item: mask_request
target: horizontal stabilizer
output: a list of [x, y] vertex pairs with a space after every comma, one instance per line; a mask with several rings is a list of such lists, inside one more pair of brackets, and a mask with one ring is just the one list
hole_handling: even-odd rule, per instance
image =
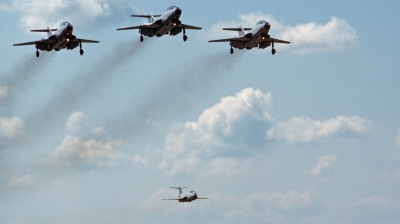
[[247, 31], [252, 29], [250, 28], [242, 28], [238, 27], [240, 28], [223, 28], [223, 30], [232, 31], [240, 31], [242, 30]]
[[[30, 32], [49, 32], [49, 29], [36, 29], [38, 30], [30, 30]], [[57, 29], [50, 29], [52, 31], [57, 31]]]
[[132, 15], [130, 16], [135, 17], [148, 18], [155, 17], [159, 17], [162, 15]]

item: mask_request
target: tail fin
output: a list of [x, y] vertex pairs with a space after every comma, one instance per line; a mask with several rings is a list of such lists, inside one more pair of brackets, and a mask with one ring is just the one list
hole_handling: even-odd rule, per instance
[[32, 30], [29, 31], [33, 32], [46, 32], [48, 36], [49, 37], [53, 35], [53, 32], [51, 31], [55, 31], [58, 29], [51, 29], [49, 25], [47, 28], [48, 29], [42, 29]]
[[153, 15], [151, 12], [147, 15], [130, 15], [133, 17], [137, 17], [146, 18], [148, 19], [148, 23], [154, 23], [154, 17], [159, 17], [162, 15]]
[[179, 195], [178, 195], [179, 197], [182, 193], [182, 189], [183, 189], [188, 187], [182, 187], [178, 186], [180, 187], [169, 187], [175, 189], [179, 189]]
[[238, 32], [239, 37], [241, 37], [245, 35], [244, 28], [243, 30], [242, 26], [239, 26], [240, 30]]

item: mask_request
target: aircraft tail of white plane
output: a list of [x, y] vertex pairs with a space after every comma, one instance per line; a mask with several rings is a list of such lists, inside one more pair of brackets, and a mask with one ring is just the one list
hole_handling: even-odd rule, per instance
[[175, 189], [179, 189], [179, 197], [182, 193], [182, 189], [186, 188], [188, 187], [182, 187], [178, 186], [180, 187], [169, 187]]
[[49, 37], [53, 35], [53, 32], [51, 31], [55, 31], [58, 29], [51, 29], [49, 25], [47, 28], [48, 29], [43, 29], [29, 30], [32, 32], [46, 32], [48, 36]]
[[223, 30], [234, 31], [238, 31], [238, 33], [239, 37], [243, 37], [245, 35], [245, 31], [251, 30], [251, 28], [244, 28], [241, 26], [237, 27], [239, 28], [223, 28]]
[[154, 23], [154, 17], [159, 17], [162, 15], [153, 15], [151, 12], [147, 15], [130, 15], [133, 17], [137, 17], [146, 18], [148, 19], [148, 23]]

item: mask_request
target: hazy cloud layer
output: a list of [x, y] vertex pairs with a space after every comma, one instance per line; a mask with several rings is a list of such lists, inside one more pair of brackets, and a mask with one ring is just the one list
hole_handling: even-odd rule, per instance
[[399, 130], [396, 137], [395, 138], [394, 143], [396, 147], [400, 147], [400, 130]]
[[3, 99], [5, 99], [7, 97], [8, 93], [8, 86], [4, 85], [5, 86], [0, 86], [0, 100]]
[[277, 44], [277, 49], [286, 49], [292, 53], [303, 54], [318, 52], [329, 52], [342, 50], [356, 46], [358, 41], [356, 31], [348, 22], [342, 19], [339, 19], [333, 16], [330, 21], [329, 21], [324, 24], [318, 24], [314, 22], [303, 24], [299, 24], [294, 26], [288, 25], [278, 21], [271, 15], [264, 14], [260, 12], [254, 12], [256, 13], [241, 14], [237, 15], [238, 19], [230, 22], [221, 21], [216, 23], [212, 27], [205, 31], [205, 37], [210, 39], [219, 38], [225, 38], [237, 36], [237, 33], [233, 33], [221, 30], [225, 27], [237, 27], [241, 26], [249, 28], [253, 28], [258, 21], [265, 20], [271, 23], [270, 35], [275, 38], [286, 40], [292, 43], [288, 45], [284, 44]]
[[369, 130], [370, 122], [362, 118], [356, 116], [350, 117], [340, 116], [335, 117], [324, 121], [318, 120], [313, 120], [307, 117], [292, 117], [289, 121], [280, 123], [275, 126], [271, 129], [267, 131], [268, 139], [274, 139], [293, 143], [298, 142], [308, 142], [318, 140], [316, 139], [331, 137], [336, 135], [357, 134], [364, 134]]
[[25, 136], [27, 134], [25, 129], [25, 125], [19, 117], [15, 117], [10, 118], [4, 117], [0, 117], [0, 136], [4, 136], [9, 140], [13, 140], [19, 137]]
[[35, 180], [29, 175], [23, 175], [25, 176], [17, 177], [14, 176], [6, 183], [5, 188], [9, 189], [19, 187], [27, 186], [31, 186], [35, 184]]
[[327, 156], [322, 156], [318, 158], [318, 161], [316, 166], [310, 171], [311, 175], [319, 175], [323, 170], [328, 168], [333, 164], [337, 161], [336, 160], [337, 156], [335, 155], [325, 155]]

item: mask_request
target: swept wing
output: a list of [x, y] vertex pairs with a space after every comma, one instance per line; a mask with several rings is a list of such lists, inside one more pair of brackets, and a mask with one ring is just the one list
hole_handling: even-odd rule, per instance
[[203, 28], [199, 27], [185, 24], [180, 24], [175, 26], [176, 27], [183, 28], [184, 27], [186, 29], [200, 30]]
[[240, 41], [245, 42], [250, 40], [250, 38], [244, 37], [237, 37], [233, 38], [227, 38], [225, 39], [211, 40], [207, 42], [225, 42], [236, 41]]
[[43, 44], [50, 44], [55, 42], [54, 40], [48, 39], [44, 39], [42, 40], [35, 41], [29, 42], [27, 42], [15, 44], [12, 46], [21, 46], [28, 45]]
[[156, 24], [152, 23], [154, 24], [148, 24], [135, 26], [123, 27], [116, 29], [119, 30], [124, 30], [139, 29], [150, 28], [155, 29], [159, 27], [159, 26], [160, 25]]

